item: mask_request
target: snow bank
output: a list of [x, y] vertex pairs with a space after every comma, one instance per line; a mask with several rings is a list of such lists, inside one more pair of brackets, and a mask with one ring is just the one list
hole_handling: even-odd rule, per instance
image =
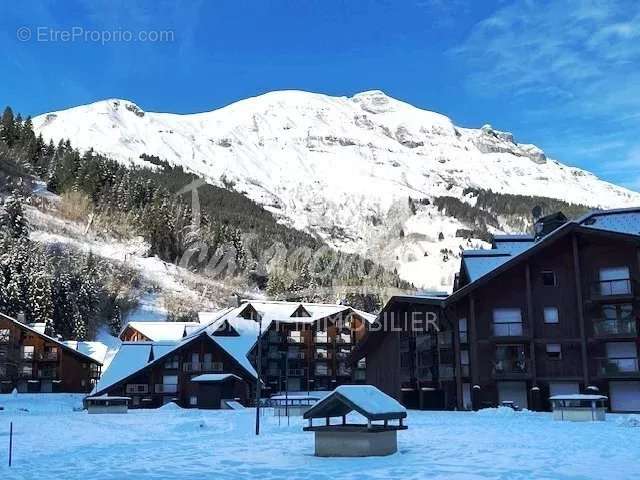
[[640, 427], [640, 415], [636, 414], [632, 414], [632, 415], [625, 416], [619, 419], [618, 419], [617, 423], [619, 426], [626, 427]]

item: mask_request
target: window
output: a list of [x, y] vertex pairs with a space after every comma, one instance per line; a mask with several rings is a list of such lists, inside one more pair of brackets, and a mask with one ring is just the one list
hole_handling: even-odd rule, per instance
[[552, 287], [558, 286], [557, 285], [557, 278], [555, 272], [550, 270], [544, 270], [546, 271], [542, 271], [542, 278], [543, 286]]
[[148, 393], [149, 389], [147, 384], [127, 384], [126, 389], [126, 393], [130, 394], [131, 393]]
[[547, 344], [546, 347], [547, 358], [553, 360], [559, 360], [562, 358], [561, 349], [561, 345], [559, 344]]
[[461, 372], [462, 376], [469, 376], [469, 351], [467, 350], [461, 350], [460, 352], [460, 356]]
[[604, 268], [600, 269], [599, 274], [600, 293], [602, 296], [615, 295], [622, 295], [631, 293], [631, 285], [629, 268], [625, 266], [626, 267], [618, 267]]
[[521, 310], [518, 308], [501, 308], [493, 310], [493, 334], [496, 336], [518, 336], [523, 335], [523, 331]]
[[189, 400], [189, 404], [192, 406], [197, 406], [198, 402], [198, 400], [197, 396], [190, 396]]
[[559, 323], [559, 313], [558, 308], [554, 307], [545, 307], [544, 310], [544, 323], [549, 324], [555, 324]]
[[26, 345], [21, 348], [21, 358], [23, 359], [30, 360], [34, 358], [34, 355], [35, 347]]
[[10, 330], [8, 329], [0, 329], [0, 343], [9, 343], [10, 339]]
[[463, 318], [458, 320], [459, 326], [459, 330], [460, 342], [463, 343], [468, 343], [468, 334], [467, 319]]

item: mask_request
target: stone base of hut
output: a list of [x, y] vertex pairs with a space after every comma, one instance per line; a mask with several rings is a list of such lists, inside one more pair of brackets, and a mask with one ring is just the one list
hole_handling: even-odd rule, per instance
[[347, 425], [348, 426], [333, 426], [322, 429], [315, 430], [315, 455], [321, 457], [351, 457], [384, 456], [393, 454], [397, 452], [397, 430], [379, 429], [369, 429], [365, 426], [361, 428]]

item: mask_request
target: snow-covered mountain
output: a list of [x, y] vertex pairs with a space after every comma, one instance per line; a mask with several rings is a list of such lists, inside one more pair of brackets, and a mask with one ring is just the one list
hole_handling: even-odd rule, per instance
[[460, 246], [480, 244], [455, 237], [456, 231], [472, 227], [429, 204], [435, 197], [452, 196], [474, 205], [475, 198], [464, 189], [475, 188], [504, 193], [543, 196], [596, 207], [620, 207], [640, 204], [639, 194], [597, 179], [592, 173], [551, 160], [535, 145], [517, 143], [511, 134], [494, 130], [488, 124], [479, 129], [457, 128], [447, 116], [422, 110], [377, 91], [364, 92], [348, 98], [294, 91], [279, 91], [240, 101], [215, 111], [186, 115], [146, 112], [130, 101], [113, 99], [38, 116], [33, 120], [34, 128], [48, 140], [70, 139], [74, 146], [83, 150], [90, 148], [124, 162], [140, 164], [143, 152], [183, 166], [214, 184], [236, 189], [264, 206], [290, 226], [315, 233], [340, 250], [360, 253], [397, 270], [402, 277], [428, 289], [448, 289], [459, 262], [447, 260], [446, 250], [458, 254]]

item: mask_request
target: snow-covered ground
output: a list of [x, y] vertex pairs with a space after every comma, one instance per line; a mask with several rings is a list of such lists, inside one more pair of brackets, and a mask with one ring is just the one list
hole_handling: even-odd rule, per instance
[[[230, 479], [251, 478], [274, 479], [358, 479], [421, 478], [464, 479], [482, 478], [521, 479], [541, 478], [554, 479], [632, 479], [640, 475], [640, 428], [633, 428], [625, 415], [610, 415], [605, 423], [569, 423], [552, 421], [550, 414], [494, 410], [477, 413], [409, 411], [407, 431], [399, 432], [399, 453], [388, 457], [356, 459], [326, 459], [313, 457], [313, 433], [302, 432], [301, 419], [282, 426], [271, 416], [263, 416], [261, 436], [254, 436], [254, 410], [234, 411], [182, 410], [172, 405], [159, 410], [137, 410], [125, 415], [89, 415], [85, 412], [73, 412], [72, 407], [80, 403], [81, 397], [69, 395], [17, 396], [0, 395], [0, 404], [6, 409], [0, 412], [0, 478], [21, 479], [46, 478], [83, 479]], [[9, 421], [14, 423], [14, 464], [10, 470], [6, 467]], [[30, 412], [17, 411], [26, 407]]]

